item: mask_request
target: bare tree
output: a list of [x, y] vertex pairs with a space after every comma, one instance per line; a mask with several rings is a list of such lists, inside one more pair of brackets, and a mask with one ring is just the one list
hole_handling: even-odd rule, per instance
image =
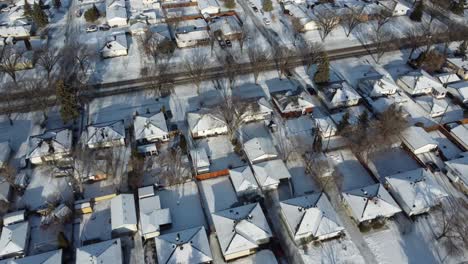
[[174, 81], [173, 75], [170, 71], [169, 62], [167, 59], [160, 59], [157, 64], [146, 68], [142, 69], [141, 74], [144, 77], [148, 78], [151, 86], [156, 96], [158, 97], [167, 95], [171, 93], [173, 89]]
[[419, 47], [421, 42], [420, 41], [421, 33], [418, 29], [417, 27], [411, 27], [407, 29], [404, 34], [405, 35], [406, 43], [409, 48], [411, 48], [410, 53], [408, 57], [409, 60], [411, 60], [415, 50]]
[[44, 80], [36, 79], [26, 79], [21, 81], [21, 85], [30, 99], [31, 105], [32, 107], [36, 107], [41, 110], [43, 117], [45, 123], [48, 119], [48, 110], [52, 103], [49, 97], [54, 93], [50, 88], [45, 82]]
[[375, 18], [376, 22], [376, 26], [375, 30], [378, 31], [380, 31], [386, 24], [390, 22], [393, 16], [392, 12], [384, 8], [380, 10], [379, 14], [377, 14]]
[[355, 28], [363, 22], [362, 17], [363, 11], [365, 6], [363, 5], [358, 6], [360, 7], [351, 7], [347, 8], [345, 13], [340, 19], [340, 23], [345, 30], [346, 36], [349, 37], [349, 36]]
[[136, 191], [143, 183], [143, 179], [145, 168], [145, 160], [143, 156], [142, 156], [134, 150], [133, 149], [131, 156], [129, 166], [130, 164], [130, 171], [128, 175], [128, 184], [131, 190]]
[[282, 46], [279, 46], [273, 49], [273, 57], [278, 73], [280, 80], [283, 76], [287, 75], [286, 74], [292, 66], [291, 64], [293, 56], [296, 55], [294, 51], [286, 47]]
[[172, 148], [160, 154], [157, 158], [158, 162], [161, 166], [160, 180], [159, 184], [172, 185], [182, 183], [187, 180], [190, 176], [190, 164], [187, 163], [183, 153], [181, 149], [177, 147], [178, 148]]
[[224, 53], [216, 57], [217, 58], [219, 63], [223, 68], [223, 72], [229, 82], [229, 88], [232, 89], [234, 88], [237, 77], [239, 73], [239, 65], [235, 57], [232, 53]]
[[0, 67], [0, 73], [6, 74], [11, 77], [12, 81], [13, 79], [14, 84], [17, 84], [18, 80], [17, 71], [20, 67], [21, 69], [21, 64], [24, 58], [24, 51], [17, 49], [12, 45], [4, 45], [2, 51], [1, 50]]
[[61, 58], [63, 53], [57, 50], [48, 47], [42, 49], [37, 52], [37, 59], [36, 63], [42, 68], [46, 71], [47, 79], [50, 84], [51, 79], [51, 75]]
[[241, 28], [241, 30], [239, 36], [239, 43], [241, 50], [242, 54], [243, 53], [244, 47], [245, 42], [251, 37], [252, 37], [252, 30], [248, 24], [243, 24]]
[[445, 203], [440, 206], [434, 214], [437, 218], [437, 222], [441, 225], [437, 227], [436, 235], [435, 239], [444, 246], [447, 251], [447, 254], [460, 256], [462, 254], [464, 249], [468, 248], [468, 239], [466, 235], [468, 232], [468, 224], [466, 220], [468, 217], [468, 203], [461, 198], [453, 200], [446, 204]]
[[322, 45], [318, 43], [314, 42], [310, 43], [311, 42], [302, 42], [298, 47], [299, 52], [301, 56], [303, 64], [307, 66], [307, 71], [309, 70], [312, 65], [318, 62], [321, 57], [321, 54], [324, 50]]
[[10, 165], [6, 165], [2, 170], [1, 173], [1, 177], [4, 181], [8, 183], [14, 188], [16, 188], [16, 177], [17, 173], [16, 168]]
[[301, 32], [302, 33], [304, 31], [304, 27], [301, 22], [299, 18], [297, 17], [292, 17], [291, 19], [291, 23], [293, 28], [294, 34], [294, 38], [297, 39], [299, 38]]
[[185, 57], [184, 60], [184, 67], [185, 69], [188, 73], [191, 78], [197, 89], [197, 94], [200, 94], [200, 87], [201, 83], [203, 80], [203, 76], [205, 73], [208, 57], [206, 53], [201, 49], [195, 49], [191, 57]]
[[64, 80], [67, 85], [74, 86], [85, 84], [87, 79], [88, 71], [91, 66], [91, 61], [96, 55], [89, 46], [76, 43], [72, 43], [69, 45], [65, 46], [62, 52], [62, 58], [60, 61], [60, 68], [61, 72], [60, 75]]
[[358, 34], [358, 39], [363, 46], [378, 64], [384, 54], [390, 50], [396, 45], [398, 45], [398, 40], [392, 31], [386, 28], [387, 27], [383, 27], [378, 30], [377, 29], [369, 31], [361, 30], [359, 36]]
[[252, 72], [254, 77], [255, 83], [258, 84], [258, 79], [259, 75], [262, 71], [263, 68], [268, 60], [268, 54], [266, 50], [255, 42], [251, 42], [247, 47], [247, 51], [251, 67]]
[[340, 19], [336, 11], [337, 10], [325, 7], [323, 8], [314, 8], [314, 9], [313, 13], [315, 17], [315, 21], [319, 27], [319, 28], [321, 32], [321, 36], [322, 42], [339, 24]]

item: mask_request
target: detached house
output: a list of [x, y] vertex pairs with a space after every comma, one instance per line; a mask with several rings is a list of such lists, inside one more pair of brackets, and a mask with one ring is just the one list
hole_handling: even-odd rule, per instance
[[456, 98], [461, 102], [466, 105], [468, 105], [468, 81], [461, 81], [463, 82], [458, 82], [449, 84], [448, 83], [447, 88], [451, 95], [452, 95]]
[[431, 94], [437, 98], [441, 98], [445, 97], [447, 89], [439, 82], [431, 76], [424, 70], [418, 70], [402, 75], [398, 78], [396, 82], [398, 86], [409, 94], [413, 96], [425, 94]]
[[114, 27], [122, 27], [127, 25], [127, 12], [125, 2], [125, 0], [106, 0], [106, 19], [109, 26]]
[[358, 88], [364, 95], [372, 98], [376, 98], [388, 95], [395, 94], [398, 88], [394, 82], [387, 77], [380, 75], [378, 76], [368, 77], [360, 79], [358, 83]]
[[465, 57], [456, 57], [454, 58], [448, 58], [447, 61], [448, 66], [456, 71], [456, 72], [462, 79], [467, 80], [468, 80], [468, 59]]
[[445, 167], [447, 171], [446, 175], [455, 183], [467, 194], [468, 194], [468, 156], [448, 161], [445, 162]]
[[229, 176], [238, 197], [241, 197], [245, 195], [258, 193], [257, 192], [259, 188], [253, 173], [249, 166], [244, 166], [236, 168], [229, 170]]
[[342, 107], [347, 107], [357, 105], [360, 103], [361, 97], [348, 83], [343, 81], [332, 83], [323, 88], [323, 92], [319, 90], [319, 95], [329, 109], [334, 109]]
[[296, 4], [292, 2], [288, 2], [284, 4], [284, 10], [292, 17], [298, 20], [302, 28], [301, 31], [309, 31], [318, 29], [318, 27], [317, 22], [310, 17], [307, 13], [307, 10], [305, 10], [305, 6]]
[[111, 223], [112, 233], [117, 236], [122, 235], [135, 233], [138, 230], [137, 226], [137, 222], [135, 204], [133, 194], [121, 194], [111, 199]]
[[128, 53], [127, 38], [125, 34], [126, 33], [118, 33], [108, 38], [104, 46], [100, 51], [103, 58], [109, 58], [121, 56], [126, 56]]
[[118, 121], [113, 121], [95, 124], [89, 125], [87, 128], [87, 143], [88, 147], [92, 149], [97, 148], [104, 148], [108, 147], [121, 146], [125, 145], [125, 129], [123, 119]]
[[399, 1], [395, 0], [379, 0], [378, 3], [380, 5], [392, 13], [393, 16], [404, 16], [408, 14], [410, 12], [411, 8], [403, 4]]
[[221, 16], [223, 17], [215, 18], [214, 20], [210, 25], [210, 29], [215, 37], [219, 37], [223, 39], [234, 40], [240, 39], [242, 36], [242, 30], [241, 25], [237, 18], [234, 16]]
[[403, 131], [400, 136], [401, 139], [404, 144], [412, 153], [416, 155], [427, 152], [434, 151], [438, 146], [436, 141], [421, 127], [411, 126]]
[[156, 114], [151, 114], [139, 116], [136, 116], [134, 122], [134, 131], [135, 139], [139, 142], [146, 142], [165, 141], [169, 140], [169, 135], [165, 117], [164, 113], [160, 112]]
[[220, 6], [217, 0], [198, 0], [197, 3], [201, 13], [204, 17], [209, 17], [210, 15], [214, 15], [220, 12]]
[[[145, 240], [159, 236], [162, 228], [172, 225], [172, 220], [169, 208], [162, 208], [159, 196], [155, 195], [153, 186], [147, 186], [139, 189], [139, 207], [140, 223], [141, 233]], [[149, 190], [143, 195], [144, 190]]]
[[28, 248], [28, 244], [30, 237], [29, 224], [26, 220], [18, 223], [5, 225], [2, 229], [0, 240], [0, 259], [3, 259], [15, 257], [25, 257]]
[[274, 103], [280, 112], [283, 117], [297, 117], [309, 113], [311, 113], [316, 106], [313, 101], [313, 99], [311, 95], [304, 91], [296, 90], [297, 91], [278, 92], [272, 94], [272, 98]]
[[259, 203], [249, 204], [213, 213], [212, 216], [213, 222], [224, 259], [227, 261], [249, 255], [254, 253], [258, 247], [269, 242], [272, 237], [272, 233], [261, 207]]
[[282, 160], [277, 159], [275, 160], [271, 160], [255, 164], [252, 165], [255, 177], [262, 190], [268, 190], [277, 189], [281, 181], [287, 181], [291, 178], [291, 174], [290, 174], [288, 169]]
[[43, 133], [43, 134], [32, 136], [29, 139], [29, 145], [28, 158], [31, 163], [36, 165], [44, 162], [59, 161], [63, 161], [70, 157], [72, 146], [72, 131], [64, 128], [62, 129], [50, 130]]
[[246, 109], [245, 110], [243, 115], [242, 116], [243, 121], [246, 122], [256, 121], [263, 120], [270, 118], [273, 112], [273, 109], [270, 103], [263, 97], [262, 97], [258, 99], [257, 99]]
[[76, 263], [89, 263], [92, 259], [92, 263], [107, 264], [119, 264], [123, 263], [122, 247], [120, 238], [116, 239], [110, 240], [88, 245], [76, 249]]
[[251, 164], [259, 163], [260, 162], [277, 158], [278, 154], [275, 148], [271, 139], [264, 137], [257, 137], [247, 141], [243, 144], [243, 148], [246, 155]]
[[221, 118], [216, 116], [217, 115], [208, 111], [198, 111], [200, 112], [187, 113], [187, 120], [189, 128], [193, 138], [197, 138], [210, 136], [227, 133], [228, 129], [226, 124]]

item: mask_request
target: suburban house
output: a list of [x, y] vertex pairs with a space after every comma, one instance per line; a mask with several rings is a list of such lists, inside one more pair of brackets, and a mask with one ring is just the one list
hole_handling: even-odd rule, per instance
[[243, 33], [242, 30], [241, 25], [239, 21], [236, 16], [224, 16], [218, 17], [213, 19], [209, 26], [210, 26], [210, 30], [215, 37], [226, 40], [237, 40], [241, 38]]
[[62, 254], [63, 254], [62, 249], [58, 249], [58, 250], [51, 251], [35, 255], [28, 256], [23, 258], [15, 259], [17, 258], [6, 259], [2, 261], [0, 261], [1, 264], [58, 264], [63, 263], [63, 259]]
[[169, 132], [167, 126], [165, 117], [163, 111], [155, 114], [139, 115], [135, 117], [134, 122], [134, 135], [137, 142], [142, 143], [146, 142], [165, 141], [169, 140]]
[[21, 221], [23, 222], [8, 224], [3, 226], [0, 238], [0, 259], [3, 259], [15, 257], [24, 257], [27, 251], [30, 238], [29, 221]]
[[326, 86], [318, 93], [326, 105], [330, 109], [334, 109], [342, 107], [347, 107], [357, 105], [360, 103], [361, 97], [347, 82], [343, 81], [338, 81], [340, 82], [335, 82], [330, 84]]
[[297, 90], [295, 91], [284, 91], [273, 93], [272, 96], [273, 101], [277, 108], [280, 112], [283, 117], [297, 117], [309, 113], [311, 113], [316, 106], [313, 101], [313, 99], [311, 95], [304, 91]]
[[124, 120], [114, 121], [106, 122], [102, 123], [92, 124], [87, 127], [87, 146], [92, 149], [97, 148], [104, 148], [108, 147], [121, 146], [125, 145], [125, 131]]
[[386, 184], [390, 192], [407, 215], [410, 216], [416, 215], [428, 212], [431, 208], [439, 203], [441, 199], [447, 196], [447, 195], [438, 185], [433, 179], [434, 176], [428, 171], [422, 168], [419, 168], [414, 170], [403, 172], [386, 177]]
[[196, 169], [197, 174], [201, 174], [209, 172], [211, 163], [209, 159], [205, 149], [201, 147], [198, 148], [190, 150], [190, 154], [195, 171]]
[[249, 140], [243, 144], [244, 153], [245, 153], [250, 163], [253, 164], [277, 158], [278, 154], [274, 145], [271, 139], [266, 137], [256, 137]]
[[314, 117], [316, 128], [319, 132], [322, 137], [326, 138], [334, 136], [337, 132], [337, 128], [335, 123], [334, 122], [331, 117], [323, 115], [317, 116], [314, 115]]
[[11, 151], [10, 142], [8, 141], [2, 141], [4, 142], [0, 142], [0, 169], [3, 168], [8, 165], [9, 157], [10, 159]]
[[159, 236], [160, 237], [155, 238], [155, 244], [158, 264], [185, 263], [195, 263], [193, 264], [210, 263], [213, 261], [211, 251], [205, 228], [201, 226]]
[[201, 14], [205, 17], [209, 17], [210, 15], [214, 15], [219, 13], [220, 11], [220, 6], [217, 0], [198, 0], [197, 3]]
[[450, 178], [452, 182], [456, 183], [467, 195], [468, 193], [468, 156], [464, 156], [464, 157], [448, 161], [445, 162], [445, 168], [447, 171], [446, 175]]
[[175, 34], [176, 43], [179, 48], [191, 47], [201, 45], [206, 45], [210, 43], [210, 35], [208, 31], [208, 27], [205, 20], [201, 19], [193, 19], [191, 20], [187, 20], [181, 21], [177, 28], [174, 30]]
[[200, 111], [198, 112], [187, 113], [187, 117], [188, 127], [190, 131], [193, 138], [197, 138], [211, 136], [220, 134], [224, 134], [228, 132], [228, 128], [225, 122], [221, 118], [216, 116], [216, 114], [208, 111]]
[[106, 16], [107, 24], [112, 27], [120, 27], [127, 26], [127, 12], [126, 7], [125, 0], [106, 0]]
[[259, 188], [253, 173], [249, 166], [244, 166], [236, 168], [229, 170], [229, 176], [238, 197], [241, 197], [246, 195], [255, 194], [258, 192]]
[[254, 203], [213, 213], [211, 216], [213, 222], [224, 259], [227, 261], [249, 255], [254, 253], [258, 247], [269, 242], [272, 237], [272, 233], [261, 207], [259, 203]]
[[468, 59], [467, 59], [463, 57], [456, 57], [454, 58], [449, 58], [447, 59], [447, 63], [449, 67], [456, 71], [456, 72], [462, 79], [467, 80], [468, 80]]
[[341, 235], [344, 231], [344, 227], [341, 226], [337, 215], [325, 194], [323, 193], [316, 193], [308, 195], [302, 196], [286, 200], [280, 202], [281, 213], [281, 217], [294, 240], [296, 244], [300, 244], [302, 239], [308, 241], [309, 237], [316, 240], [321, 240], [333, 238]]
[[468, 105], [468, 81], [461, 81], [463, 82], [459, 82], [448, 84], [447, 86], [448, 92], [456, 98], [461, 102], [466, 105]]
[[292, 2], [288, 2], [284, 4], [284, 11], [299, 22], [301, 27], [302, 27], [301, 31], [309, 31], [318, 29], [318, 27], [317, 22], [310, 17], [305, 9], [305, 6], [299, 5]]
[[441, 98], [445, 97], [447, 89], [439, 82], [431, 76], [424, 70], [419, 70], [417, 71], [410, 72], [400, 76], [399, 77], [396, 82], [398, 86], [412, 96], [420, 95], [425, 94], [431, 94], [437, 98]]
[[376, 98], [388, 95], [395, 94], [398, 88], [395, 83], [391, 79], [386, 76], [379, 75], [377, 76], [367, 77], [363, 78], [358, 81], [358, 88], [362, 93], [364, 95], [372, 98]]
[[342, 193], [342, 197], [347, 207], [352, 218], [359, 224], [370, 222], [375, 219], [382, 218], [388, 218], [402, 211], [401, 210], [398, 205], [392, 197], [380, 183], [348, 191]]
[[404, 145], [415, 155], [432, 151], [436, 150], [438, 146], [436, 141], [430, 137], [430, 135], [421, 127], [412, 126], [407, 128], [401, 133], [400, 137]]
[[[246, 108], [242, 117], [243, 121], [246, 122], [250, 122], [254, 121], [265, 120], [271, 117], [273, 112], [273, 109], [269, 101], [266, 100], [265, 97], [262, 97], [258, 99], [255, 99], [255, 102], [251, 102], [250, 107]], [[244, 99], [247, 100], [249, 99]]]
[[459, 111], [461, 117], [463, 114], [463, 110], [459, 106], [452, 103], [448, 98], [444, 98], [438, 99], [428, 95], [419, 96], [414, 98], [414, 101], [424, 109], [430, 117], [434, 118], [442, 116], [448, 113]]
[[377, 3], [392, 13], [392, 16], [404, 16], [408, 14], [411, 10], [411, 8], [409, 7], [397, 0], [379, 0]]
[[140, 225], [141, 233], [145, 240], [159, 236], [162, 228], [166, 227], [171, 225], [172, 220], [169, 208], [162, 208], [159, 196], [154, 194], [154, 188], [151, 184], [151, 186], [143, 187], [138, 189], [139, 203]]
[[100, 51], [103, 58], [110, 58], [122, 56], [126, 56], [128, 53], [128, 49], [127, 38], [125, 33], [117, 33], [107, 38], [106, 42]]
[[281, 181], [287, 181], [291, 178], [291, 174], [282, 160], [276, 159], [254, 164], [252, 166], [254, 173], [256, 179], [262, 190], [266, 190], [277, 189]]
[[93, 259], [93, 263], [108, 264], [118, 264], [123, 263], [123, 258], [121, 242], [120, 238], [116, 238], [118, 239], [114, 239], [101, 242], [84, 246], [76, 249], [76, 263], [88, 263]]
[[450, 129], [450, 133], [455, 140], [466, 150], [468, 151], [468, 124], [459, 124], [455, 126], [454, 126]]
[[434, 77], [445, 87], [449, 84], [461, 81], [461, 79], [456, 73], [450, 72], [444, 72], [446, 73], [435, 74]]
[[119, 236], [121, 235], [132, 234], [138, 231], [137, 223], [136, 210], [134, 198], [133, 194], [120, 194], [111, 199], [111, 226], [113, 235]]
[[49, 130], [41, 134], [29, 137], [29, 145], [28, 158], [31, 163], [37, 165], [46, 162], [59, 161], [63, 161], [69, 158], [72, 148], [72, 131], [63, 127], [62, 129]]

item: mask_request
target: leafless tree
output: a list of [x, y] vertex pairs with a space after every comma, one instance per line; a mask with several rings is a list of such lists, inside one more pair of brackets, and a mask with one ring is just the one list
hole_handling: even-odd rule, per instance
[[4, 181], [8, 183], [14, 188], [16, 188], [16, 184], [15, 182], [17, 173], [16, 168], [10, 165], [6, 165], [1, 171], [1, 177]]
[[92, 60], [96, 55], [89, 46], [77, 43], [72, 43], [72, 44], [65, 46], [62, 52], [62, 58], [60, 61], [60, 69], [61, 71], [60, 76], [64, 79], [66, 84], [70, 86], [84, 85], [87, 79], [88, 71], [90, 69]]
[[201, 83], [203, 80], [203, 76], [205, 73], [208, 57], [206, 53], [201, 49], [196, 49], [190, 57], [185, 57], [184, 60], [184, 67], [185, 69], [188, 73], [191, 78], [197, 89], [197, 94], [200, 94], [200, 87]]
[[304, 29], [304, 28], [298, 17], [292, 17], [291, 19], [291, 23], [293, 28], [294, 34], [295, 39], [297, 39], [301, 32], [302, 33]]
[[280, 80], [283, 76], [287, 75], [286, 74], [292, 66], [292, 64], [291, 66], [292, 58], [295, 54], [296, 53], [292, 50], [286, 47], [282, 46], [279, 46], [275, 48], [274, 47], [272, 56], [276, 66]]
[[368, 31], [361, 30], [358, 36], [358, 39], [363, 46], [369, 53], [378, 64], [384, 54], [390, 50], [396, 45], [398, 45], [398, 40], [392, 31], [386, 28], [387, 27], [383, 27], [378, 30], [377, 29]]
[[268, 60], [268, 52], [262, 47], [255, 42], [251, 42], [247, 47], [247, 51], [251, 67], [252, 72], [254, 77], [255, 83], [258, 84], [258, 79], [259, 75], [262, 71], [263, 68]]
[[0, 73], [6, 74], [11, 77], [12, 81], [13, 79], [14, 84], [17, 84], [18, 80], [17, 71], [20, 67], [21, 69], [21, 64], [24, 58], [24, 51], [19, 49], [17, 49], [11, 45], [4, 45], [2, 51], [1, 50], [0, 67]]
[[161, 166], [160, 180], [159, 184], [172, 185], [182, 183], [187, 180], [190, 176], [190, 164], [188, 164], [184, 158], [184, 154], [180, 148], [172, 148], [160, 154], [157, 158], [158, 162]]
[[37, 52], [37, 59], [36, 63], [42, 68], [46, 71], [47, 79], [50, 84], [51, 76], [51, 75], [59, 62], [61, 58], [63, 53], [49, 47], [47, 47], [42, 49]]
[[462, 254], [464, 249], [468, 248], [468, 237], [465, 235], [468, 234], [468, 223], [466, 220], [468, 217], [468, 203], [460, 197], [446, 204], [445, 203], [440, 206], [434, 214], [437, 216], [437, 222], [441, 225], [436, 232], [436, 236], [435, 239], [444, 246], [447, 251], [447, 254], [460, 256]]
[[164, 95], [168, 95], [173, 90], [173, 86], [174, 82], [173, 76], [170, 71], [169, 62], [167, 59], [160, 59], [156, 65], [152, 65], [148, 67], [141, 71], [141, 75], [149, 80], [155, 94], [155, 96], [159, 97]]
[[45, 123], [48, 119], [48, 114], [49, 108], [52, 103], [49, 97], [54, 93], [50, 88], [45, 82], [45, 80], [33, 79], [26, 79], [21, 81], [21, 85], [26, 93], [30, 99], [31, 105], [32, 107], [36, 107], [41, 110], [43, 117]]
[[241, 30], [239, 36], [239, 43], [241, 50], [242, 54], [243, 53], [244, 47], [245, 42], [250, 38], [252, 37], [252, 30], [248, 24], [243, 24], [241, 28]]
[[141, 186], [143, 182], [143, 178], [145, 170], [145, 158], [135, 151], [132, 151], [131, 157], [130, 160], [130, 164], [129, 164], [131, 169], [128, 175], [128, 184], [131, 190], [135, 191]]
[[307, 42], [303, 41], [298, 47], [299, 52], [301, 56], [303, 63], [303, 64], [307, 66], [307, 71], [309, 70], [312, 65], [318, 62], [324, 49], [322, 45], [318, 43], [314, 42]]
[[392, 12], [384, 8], [380, 10], [379, 14], [377, 14], [375, 18], [376, 22], [376, 26], [375, 31], [381, 31], [384, 26], [391, 21], [392, 17]]
[[411, 48], [410, 53], [408, 57], [409, 60], [411, 60], [415, 50], [419, 47], [421, 42], [420, 43], [421, 33], [417, 27], [411, 27], [407, 29], [404, 34], [406, 41], [407, 46], [410, 48]]
[[345, 30], [346, 36], [349, 37], [349, 36], [355, 28], [363, 22], [362, 17], [363, 11], [365, 6], [363, 5], [362, 5], [358, 7], [351, 7], [347, 8], [345, 14], [344, 13], [340, 19], [340, 23]]
[[314, 11], [315, 21], [319, 27], [319, 28], [321, 32], [321, 36], [322, 42], [339, 24], [340, 19], [335, 9], [327, 8], [314, 8]]
[[229, 88], [232, 89], [234, 88], [237, 77], [240, 68], [238, 63], [233, 53], [224, 53], [217, 56], [217, 58], [219, 63], [223, 68], [223, 72], [229, 82]]

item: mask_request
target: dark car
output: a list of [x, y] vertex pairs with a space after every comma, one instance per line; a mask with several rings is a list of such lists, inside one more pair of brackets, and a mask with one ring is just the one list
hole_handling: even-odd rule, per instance
[[232, 47], [232, 44], [230, 40], [226, 40], [225, 42], [228, 47]]
[[110, 30], [111, 27], [107, 24], [103, 24], [99, 26], [99, 30], [103, 31], [107, 31]]
[[255, 11], [253, 12], [258, 12], [259, 11], [257, 7], [255, 6], [254, 6], [251, 8]]
[[225, 48], [226, 47], [226, 43], [222, 40], [218, 41], [218, 42], [221, 48]]

